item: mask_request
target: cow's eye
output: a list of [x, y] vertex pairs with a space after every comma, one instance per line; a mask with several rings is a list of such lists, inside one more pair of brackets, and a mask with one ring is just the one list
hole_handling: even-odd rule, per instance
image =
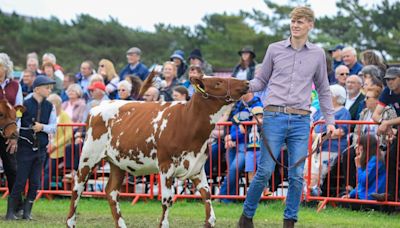
[[217, 88], [221, 86], [221, 82], [217, 82], [215, 86]]
[[0, 118], [3, 118], [4, 116], [4, 114], [2, 113], [0, 113]]

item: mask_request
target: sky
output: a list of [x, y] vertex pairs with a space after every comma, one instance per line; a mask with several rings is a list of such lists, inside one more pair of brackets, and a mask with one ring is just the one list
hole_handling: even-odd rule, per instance
[[[148, 31], [154, 31], [154, 24], [161, 23], [170, 24], [175, 26], [179, 26], [183, 25], [192, 27], [202, 23], [201, 19], [207, 14], [228, 12], [227, 13], [237, 14], [240, 10], [249, 11], [253, 9], [257, 9], [269, 12], [263, 0], [158, 0], [66, 0], [0, 0], [0, 9], [4, 12], [10, 13], [15, 12], [22, 15], [29, 16], [47, 18], [54, 16], [58, 18], [62, 21], [68, 22], [76, 18], [77, 15], [84, 13], [101, 20], [109, 20], [110, 16], [117, 19], [122, 25], [137, 29], [138, 28]], [[335, 0], [308, 0], [317, 17], [325, 15], [334, 15], [336, 11]], [[381, 2], [374, 0], [360, 0], [364, 4], [370, 4], [374, 2]], [[283, 3], [288, 2], [284, 0]]]

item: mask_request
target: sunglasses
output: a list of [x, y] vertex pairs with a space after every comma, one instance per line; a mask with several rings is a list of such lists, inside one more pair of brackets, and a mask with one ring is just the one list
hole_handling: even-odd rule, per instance
[[366, 95], [365, 100], [367, 100], [371, 98], [378, 99], [376, 97], [367, 96]]
[[338, 75], [344, 76], [344, 75], [348, 76], [350, 74], [348, 73], [341, 73]]

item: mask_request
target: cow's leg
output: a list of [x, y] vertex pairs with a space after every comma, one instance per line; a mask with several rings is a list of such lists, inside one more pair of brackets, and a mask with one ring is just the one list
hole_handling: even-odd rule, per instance
[[119, 193], [122, 183], [124, 177], [124, 173], [120, 168], [115, 165], [111, 163], [110, 164], [110, 177], [107, 184], [105, 191], [106, 191], [106, 195], [108, 200], [115, 223], [115, 227], [123, 228], [127, 228], [124, 220], [122, 217], [119, 205]]
[[205, 206], [205, 211], [206, 217], [204, 227], [214, 227], [215, 225], [216, 219], [214, 211], [211, 202], [211, 193], [207, 180], [205, 172], [203, 168], [199, 175], [194, 176], [190, 178], [195, 186], [196, 186], [196, 188], [200, 193]]
[[167, 228], [169, 227], [168, 216], [169, 208], [172, 206], [173, 202], [173, 195], [174, 197], [173, 190], [173, 181], [172, 170], [165, 173], [161, 172], [160, 173], [161, 184], [162, 194], [162, 205], [163, 211], [160, 223], [160, 227], [163, 228]]
[[79, 167], [78, 171], [76, 175], [74, 175], [74, 184], [72, 192], [70, 207], [69, 213], [67, 219], [67, 227], [75, 227], [76, 225], [76, 209], [81, 195], [85, 187], [85, 185], [88, 179], [90, 174], [93, 167], [90, 167], [86, 165], [82, 167]]

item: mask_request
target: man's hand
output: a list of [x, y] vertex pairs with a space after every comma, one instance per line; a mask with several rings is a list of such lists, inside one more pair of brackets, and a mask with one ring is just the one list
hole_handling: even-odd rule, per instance
[[39, 123], [40, 122], [35, 122], [35, 123], [32, 127], [32, 128], [35, 133], [39, 132], [43, 130], [43, 124]]
[[336, 129], [334, 125], [330, 124], [328, 125], [327, 126], [327, 133], [326, 131], [327, 135], [330, 135], [331, 137], [334, 136], [334, 133]]
[[387, 124], [387, 121], [382, 121], [378, 128], [377, 135], [383, 135], [387, 133], [388, 132], [389, 124]]
[[17, 140], [15, 139], [8, 139], [6, 143], [7, 145], [6, 151], [10, 153], [10, 154], [14, 154], [17, 150]]
[[361, 166], [360, 159], [361, 155], [357, 155], [355, 158], [355, 164], [356, 168], [360, 168]]

